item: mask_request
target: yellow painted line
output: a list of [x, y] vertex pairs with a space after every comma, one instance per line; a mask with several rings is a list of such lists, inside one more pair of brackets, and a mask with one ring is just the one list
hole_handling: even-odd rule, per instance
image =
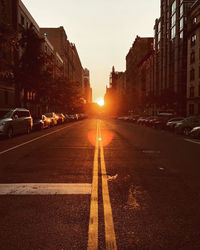
[[93, 175], [92, 188], [91, 195], [90, 214], [89, 224], [88, 235], [88, 250], [98, 250], [98, 150], [98, 129], [99, 123], [97, 120], [96, 144], [95, 147], [94, 159], [93, 164]]
[[[101, 164], [102, 184], [102, 191], [103, 201], [104, 213], [105, 233], [106, 249], [110, 250], [117, 249], [115, 232], [114, 227], [112, 212], [108, 187], [107, 177], [106, 168], [105, 164], [103, 147], [102, 140], [98, 140], [100, 141], [100, 150]], [[101, 130], [99, 125], [99, 138], [101, 138]]]

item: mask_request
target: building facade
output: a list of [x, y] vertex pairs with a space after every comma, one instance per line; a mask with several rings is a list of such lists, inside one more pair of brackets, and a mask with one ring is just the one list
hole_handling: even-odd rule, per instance
[[0, 0], [0, 31], [1, 29], [0, 36], [0, 107], [4, 108], [13, 107], [15, 104], [15, 87], [13, 79], [14, 77], [12, 68], [13, 68], [15, 60], [15, 48], [16, 44], [13, 42], [17, 40], [16, 39], [17, 21], [16, 23], [17, 15], [17, 6], [18, 6], [16, 1], [8, 0]]
[[161, 0], [161, 14], [160, 18], [156, 20], [154, 28], [155, 32], [154, 43], [155, 54], [154, 83], [154, 101], [157, 111], [162, 110], [170, 110], [179, 115], [186, 115], [186, 94], [187, 72], [187, 24], [188, 12], [191, 6], [195, 1], [193, 0]]
[[139, 113], [143, 113], [142, 99], [141, 97], [143, 94], [144, 88], [143, 86], [144, 84], [140, 76], [140, 72], [139, 68], [140, 68], [142, 62], [152, 53], [153, 49], [153, 38], [149, 37], [151, 38], [141, 37], [137, 36], [135, 40], [126, 57], [126, 81], [128, 109], [132, 112], [136, 114]]
[[[83, 81], [83, 70], [76, 46], [68, 41], [67, 36], [63, 27], [55, 28], [47, 28], [41, 29], [21, 0], [0, 0], [0, 63], [0, 108], [5, 107], [25, 107], [30, 109], [32, 114], [38, 114], [58, 110], [55, 105], [59, 105], [59, 100], [53, 100], [48, 93], [55, 93], [54, 88], [60, 89], [60, 94], [68, 88], [66, 95], [67, 96], [74, 91], [68, 91], [72, 82], [72, 89], [74, 84], [79, 88], [80, 96], [83, 95], [84, 88]], [[37, 70], [33, 71], [31, 64], [37, 57], [39, 62], [34, 65]], [[64, 89], [63, 85], [64, 82], [68, 84]], [[79, 94], [75, 93], [76, 97]], [[63, 103], [66, 101], [63, 98]], [[32, 50], [30, 48], [32, 43]]]
[[140, 84], [139, 100], [141, 113], [147, 114], [150, 115], [154, 115], [155, 113], [155, 105], [153, 101], [154, 99], [154, 52], [152, 48], [152, 51], [150, 51], [139, 65], [139, 86]]
[[106, 87], [106, 93], [104, 99], [107, 112], [114, 115], [119, 115], [125, 113], [127, 110], [126, 93], [126, 76], [125, 72], [119, 72], [115, 71], [114, 65], [112, 68], [112, 72], [110, 74], [109, 83], [109, 87]]
[[188, 52], [187, 61], [187, 114], [188, 116], [195, 115], [200, 115], [200, 2], [196, 1], [192, 6], [188, 17], [188, 47], [187, 54]]
[[85, 95], [83, 95], [86, 102], [87, 103], [91, 103], [92, 101], [92, 96], [90, 84], [90, 74], [89, 70], [85, 68], [84, 70], [83, 68], [83, 83], [84, 87], [83, 85], [84, 91], [83, 89], [84, 94]]

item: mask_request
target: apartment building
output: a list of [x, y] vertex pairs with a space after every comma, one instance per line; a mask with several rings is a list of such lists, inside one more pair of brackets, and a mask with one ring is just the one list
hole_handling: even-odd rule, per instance
[[161, 14], [160, 18], [156, 20], [154, 28], [155, 32], [154, 43], [155, 54], [154, 83], [154, 101], [157, 111], [161, 110], [170, 110], [179, 115], [186, 115], [186, 95], [187, 73], [187, 24], [188, 12], [191, 6], [196, 0], [161, 0]]
[[153, 47], [153, 38], [149, 37], [141, 37], [137, 36], [135, 40], [126, 57], [126, 81], [128, 109], [137, 114], [138, 113], [143, 113], [144, 109], [141, 102], [142, 102], [141, 96], [143, 95], [142, 92], [144, 91], [143, 84], [140, 77], [139, 68], [141, 64], [148, 55], [152, 53]]
[[139, 66], [139, 73], [138, 71], [139, 77], [139, 84], [141, 87], [139, 94], [140, 94], [139, 98], [140, 102], [140, 108], [142, 113], [150, 115], [154, 115], [156, 114], [155, 109], [155, 105], [153, 101], [154, 97], [154, 55], [153, 46], [152, 49], [140, 63]]
[[195, 115], [200, 115], [200, 2], [196, 1], [191, 7], [188, 18], [188, 37], [187, 64], [187, 114], [188, 116]]
[[73, 80], [74, 66], [73, 62], [74, 52], [70, 42], [69, 41], [67, 37], [67, 35], [63, 27], [64, 26], [61, 26], [57, 28], [40, 28], [40, 30], [41, 34], [42, 34], [48, 38], [48, 39], [52, 44], [57, 52], [58, 52], [62, 59], [64, 64], [64, 77], [68, 80], [72, 82]]
[[0, 27], [1, 31], [0, 36], [0, 107], [4, 108], [13, 107], [15, 103], [15, 87], [13, 79], [14, 77], [13, 71], [12, 69], [14, 65], [15, 53], [14, 55], [15, 49], [15, 43], [12, 42], [16, 39], [16, 31], [17, 27], [16, 20], [16, 15], [17, 11], [16, 10], [17, 6], [15, 1], [9, 0], [0, 0]]

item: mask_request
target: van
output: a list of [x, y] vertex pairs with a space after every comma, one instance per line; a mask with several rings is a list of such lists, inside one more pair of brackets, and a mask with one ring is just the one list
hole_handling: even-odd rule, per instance
[[9, 137], [7, 138], [12, 138], [14, 135], [19, 134], [27, 133], [28, 134], [31, 132], [33, 124], [32, 118], [29, 110], [22, 108], [16, 108], [12, 109], [0, 109], [0, 135], [5, 136]]

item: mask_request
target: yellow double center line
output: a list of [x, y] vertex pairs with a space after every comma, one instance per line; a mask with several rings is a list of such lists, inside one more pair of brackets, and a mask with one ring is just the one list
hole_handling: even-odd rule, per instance
[[102, 186], [103, 205], [104, 211], [105, 234], [106, 249], [110, 250], [113, 249], [117, 249], [115, 233], [111, 206], [108, 188], [106, 169], [105, 164], [103, 147], [101, 134], [100, 123], [98, 120], [97, 125], [97, 132], [94, 158], [93, 167], [93, 172], [92, 191], [91, 196], [90, 215], [88, 235], [88, 250], [97, 250], [98, 248], [98, 164], [99, 146], [100, 148], [100, 158], [101, 166]]

